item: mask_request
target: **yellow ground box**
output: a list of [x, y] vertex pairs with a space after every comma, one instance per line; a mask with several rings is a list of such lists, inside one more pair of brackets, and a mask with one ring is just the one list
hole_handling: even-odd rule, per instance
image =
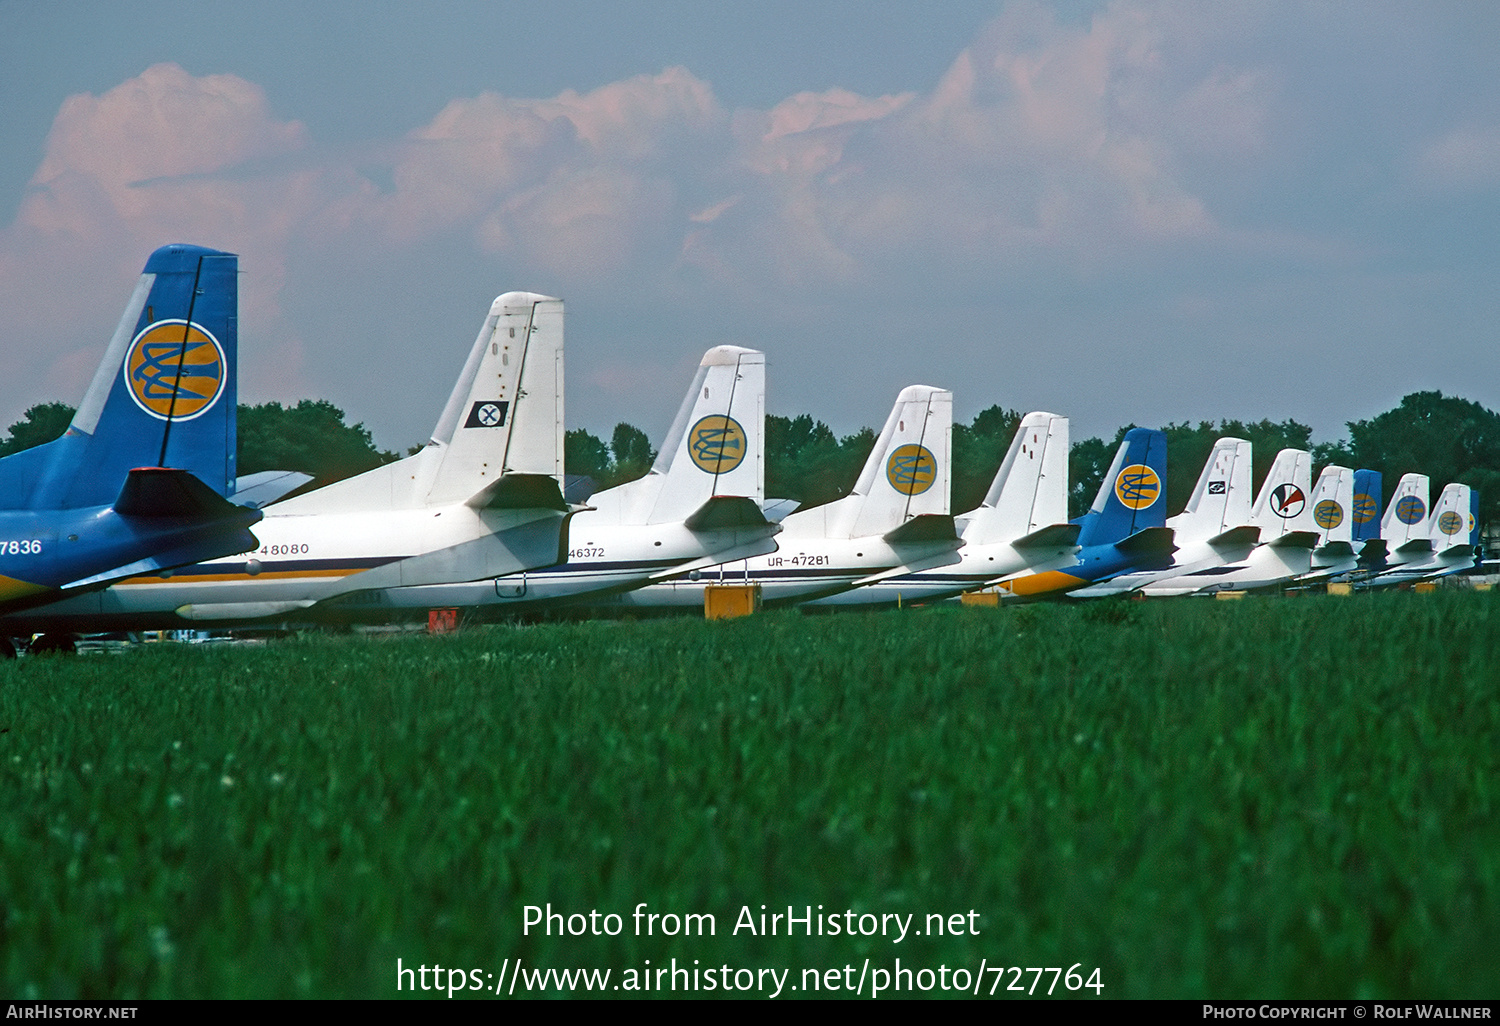
[[1331, 595], [1351, 595], [1353, 592], [1352, 584], [1345, 582], [1333, 582], [1327, 584], [1327, 593]]
[[964, 606], [998, 606], [1000, 602], [1000, 595], [997, 589], [986, 589], [978, 591], [968, 592], [960, 594], [960, 603]]
[[1418, 593], [1431, 593], [1437, 591], [1437, 584], [1434, 582], [1419, 582], [1414, 585], [1414, 591]]
[[704, 615], [706, 620], [724, 619], [750, 615], [761, 610], [761, 584], [744, 584], [742, 585], [709, 585], [704, 588]]
[[1214, 596], [1218, 600], [1226, 600], [1230, 601], [1243, 599], [1247, 596], [1247, 591], [1239, 591], [1229, 590], [1216, 592]]

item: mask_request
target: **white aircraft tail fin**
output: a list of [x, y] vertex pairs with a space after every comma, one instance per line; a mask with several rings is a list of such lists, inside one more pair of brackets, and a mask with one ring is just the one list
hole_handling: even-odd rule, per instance
[[1178, 546], [1194, 542], [1207, 541], [1235, 528], [1249, 525], [1251, 514], [1251, 470], [1252, 448], [1250, 441], [1226, 437], [1217, 440], [1183, 512], [1169, 519], [1166, 526], [1173, 528]]
[[850, 538], [884, 534], [912, 518], [929, 514], [945, 516], [950, 513], [949, 471], [952, 424], [952, 392], [918, 384], [903, 389], [855, 485], [852, 494], [839, 501], [850, 509], [839, 535]]
[[1069, 423], [1068, 418], [1044, 412], [1031, 412], [1023, 418], [982, 506], [968, 516], [963, 538], [970, 545], [1015, 541], [1041, 529], [1067, 522]]
[[[694, 380], [660, 450], [654, 466], [644, 477], [595, 494], [589, 502], [601, 513], [626, 524], [651, 524], [690, 521], [689, 528], [706, 530], [736, 525], [752, 507], [760, 521], [759, 507], [764, 495], [764, 443], [765, 355], [758, 351], [728, 345], [711, 348], [703, 357]], [[712, 500], [735, 497], [753, 500], [748, 504], [733, 504], [735, 524], [726, 523], [723, 516], [732, 505]]]
[[1445, 487], [1433, 509], [1430, 519], [1430, 537], [1433, 550], [1440, 553], [1450, 549], [1469, 547], [1471, 492], [1470, 486], [1459, 483], [1450, 483]]
[[1406, 474], [1400, 479], [1381, 522], [1381, 537], [1386, 541], [1387, 554], [1394, 554], [1404, 546], [1420, 541], [1430, 541], [1428, 523], [1430, 482], [1426, 475]]
[[1354, 473], [1352, 469], [1335, 465], [1324, 467], [1314, 488], [1312, 500], [1312, 517], [1320, 536], [1320, 544], [1352, 543], [1354, 496]]
[[464, 503], [472, 506], [565, 508], [561, 493], [563, 466], [563, 301], [532, 293], [510, 292], [495, 299], [428, 444], [412, 456], [289, 500], [280, 507], [283, 513], [319, 513], [350, 509], [409, 509]]
[[1311, 454], [1305, 450], [1283, 449], [1278, 454], [1256, 498], [1249, 523], [1261, 529], [1261, 542], [1270, 542], [1295, 532], [1316, 533], [1317, 527], [1313, 517], [1313, 505], [1311, 501]]
[[548, 486], [534, 479], [549, 477], [560, 483], [563, 475], [563, 301], [531, 293], [511, 292], [497, 298], [427, 447], [438, 451], [424, 503], [430, 506], [461, 502], [510, 505], [500, 475], [532, 478], [527, 490]]

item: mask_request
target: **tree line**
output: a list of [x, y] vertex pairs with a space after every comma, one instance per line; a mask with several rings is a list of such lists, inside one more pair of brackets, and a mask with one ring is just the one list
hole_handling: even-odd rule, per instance
[[[1316, 470], [1331, 463], [1382, 472], [1387, 496], [1403, 473], [1426, 473], [1432, 480], [1433, 496], [1450, 481], [1468, 484], [1480, 494], [1482, 520], [1500, 517], [1500, 414], [1471, 401], [1434, 391], [1410, 393], [1394, 408], [1368, 420], [1349, 422], [1347, 440], [1312, 444], [1310, 427], [1294, 420], [1249, 422], [1233, 420], [1167, 423], [1168, 511], [1182, 509], [1216, 438], [1239, 436], [1254, 444], [1253, 475], [1257, 490], [1281, 448], [1310, 449]], [[295, 470], [314, 475], [309, 490], [398, 459], [399, 453], [378, 449], [363, 423], [346, 424], [344, 411], [325, 400], [303, 400], [289, 407], [276, 402], [238, 407], [238, 473], [248, 474], [263, 470]], [[816, 506], [848, 494], [877, 437], [870, 427], [840, 438], [824, 423], [806, 414], [794, 417], [766, 416], [766, 495]], [[996, 405], [980, 412], [970, 423], [953, 425], [951, 509], [960, 514], [981, 504], [1023, 415]], [[565, 464], [569, 475], [588, 475], [600, 490], [639, 477], [651, 467], [657, 455], [644, 431], [626, 423], [617, 424], [607, 442], [583, 428], [565, 432]], [[1130, 424], [1120, 428], [1112, 440], [1090, 437], [1072, 443], [1069, 460], [1071, 517], [1081, 515], [1090, 504]], [[73, 407], [54, 401], [31, 407], [0, 442], [0, 457], [60, 437], [73, 416]]]

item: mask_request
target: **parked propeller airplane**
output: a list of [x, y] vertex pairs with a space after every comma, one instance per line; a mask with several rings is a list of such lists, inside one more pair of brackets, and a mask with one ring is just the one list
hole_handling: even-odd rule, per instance
[[776, 553], [720, 565], [708, 574], [696, 571], [615, 596], [614, 603], [631, 608], [703, 606], [705, 586], [715, 583], [759, 583], [767, 606], [791, 604], [842, 592], [893, 575], [955, 562], [961, 542], [949, 511], [949, 464], [952, 392], [921, 385], [907, 387], [901, 393], [850, 495], [785, 517]]
[[1227, 437], [1216, 441], [1183, 512], [1166, 520], [1166, 527], [1172, 530], [1177, 549], [1169, 568], [1128, 572], [1071, 592], [1072, 597], [1092, 598], [1131, 592], [1153, 583], [1246, 559], [1259, 540], [1259, 529], [1248, 525], [1251, 511], [1251, 442]]
[[1044, 412], [1032, 412], [1024, 416], [981, 507], [955, 518], [964, 545], [957, 562], [937, 568], [895, 575], [812, 602], [809, 606], [895, 604], [941, 600], [1027, 570], [1049, 570], [1076, 564], [1078, 526], [1067, 524], [1069, 425], [1067, 418]]
[[1079, 528], [1076, 563], [1064, 568], [1018, 574], [996, 582], [996, 587], [1005, 595], [1027, 600], [1067, 592], [1128, 572], [1161, 569], [1173, 564], [1173, 532], [1166, 527], [1166, 433], [1138, 427], [1127, 431], [1089, 511], [1073, 522]]
[[1429, 480], [1425, 475], [1407, 474], [1400, 481], [1380, 525], [1386, 546], [1384, 565], [1375, 567], [1376, 573], [1358, 582], [1360, 587], [1385, 587], [1445, 576], [1471, 568], [1474, 561], [1472, 491], [1468, 485], [1452, 482], [1444, 488], [1436, 505], [1428, 508]]
[[39, 630], [85, 632], [255, 623], [273, 618], [360, 618], [358, 602], [343, 610], [330, 600], [362, 591], [475, 580], [556, 564], [566, 544], [566, 508], [559, 486], [563, 468], [563, 301], [525, 292], [510, 292], [496, 298], [428, 444], [412, 456], [271, 506], [257, 531], [261, 544], [247, 557], [201, 561], [173, 572], [133, 577], [102, 590], [0, 618], [3, 629], [14, 634]]
[[566, 562], [493, 579], [364, 591], [340, 600], [341, 610], [358, 608], [395, 617], [438, 607], [458, 607], [480, 614], [540, 608], [574, 600], [587, 601], [640, 586], [673, 574], [709, 567], [723, 561], [774, 552], [780, 527], [763, 513], [765, 358], [759, 351], [723, 345], [708, 350], [653, 466], [644, 477], [591, 495], [589, 507], [571, 519]]
[[[223, 498], [234, 491], [237, 336], [237, 256], [195, 246], [171, 245], [152, 253], [86, 394], [63, 437], [0, 460], [0, 611], [22, 610], [131, 576], [245, 551], [259, 544], [248, 528], [261, 519], [261, 513]], [[33, 652], [69, 648], [68, 639], [44, 637], [32, 645]], [[0, 637], [0, 653], [15, 655], [11, 640]]]
[[1279, 452], [1260, 489], [1247, 520], [1240, 520], [1247, 530], [1256, 531], [1259, 542], [1245, 557], [1216, 566], [1208, 566], [1145, 584], [1140, 590], [1147, 596], [1206, 594], [1231, 590], [1251, 590], [1281, 585], [1310, 570], [1312, 549], [1319, 543], [1309, 495], [1311, 488], [1311, 454], [1304, 450], [1284, 449]]

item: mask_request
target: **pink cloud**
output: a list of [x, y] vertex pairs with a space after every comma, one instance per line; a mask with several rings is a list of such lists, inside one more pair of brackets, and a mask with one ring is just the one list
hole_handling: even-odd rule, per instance
[[[537, 100], [486, 93], [452, 100], [427, 123], [376, 147], [395, 187], [381, 190], [355, 170], [364, 155], [321, 152], [300, 122], [276, 118], [259, 86], [231, 75], [192, 76], [176, 65], [158, 64], [100, 96], [70, 96], [57, 115], [43, 159], [14, 223], [0, 233], [0, 294], [22, 335], [68, 317], [78, 324], [112, 323], [120, 297], [78, 298], [78, 280], [129, 280], [148, 251], [167, 241], [198, 242], [243, 254], [242, 318], [265, 338], [293, 337], [279, 322], [287, 255], [295, 244], [328, 251], [399, 252], [445, 231], [468, 230], [476, 253], [536, 266], [571, 282], [630, 272], [668, 284], [685, 269], [735, 292], [867, 281], [919, 259], [927, 273], [1048, 256], [1094, 263], [1212, 237], [1219, 231], [1211, 211], [1180, 173], [1183, 153], [1234, 158], [1262, 148], [1272, 80], [1260, 71], [1217, 64], [1185, 77], [1169, 55], [1186, 45], [1203, 46], [1192, 21], [1168, 8], [1115, 4], [1084, 25], [1063, 25], [1037, 3], [1010, 4], [926, 93], [865, 96], [843, 88], [798, 93], [765, 110], [724, 111], [708, 83], [680, 67]], [[1452, 179], [1497, 174], [1492, 133], [1455, 134], [1432, 145], [1421, 166]]]

